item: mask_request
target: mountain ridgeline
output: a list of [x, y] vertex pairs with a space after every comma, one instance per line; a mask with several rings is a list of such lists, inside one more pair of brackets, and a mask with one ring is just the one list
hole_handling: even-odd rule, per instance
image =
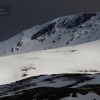
[[100, 29], [100, 14], [98, 13], [82, 13], [74, 15], [60, 17], [51, 21], [47, 23], [42, 25], [38, 25], [31, 28], [22, 32], [15, 36], [7, 40], [0, 43], [0, 55], [3, 56], [7, 55], [18, 54], [30, 52], [38, 50], [43, 50], [55, 48], [70, 46], [84, 43], [100, 39], [100, 33], [99, 35]]

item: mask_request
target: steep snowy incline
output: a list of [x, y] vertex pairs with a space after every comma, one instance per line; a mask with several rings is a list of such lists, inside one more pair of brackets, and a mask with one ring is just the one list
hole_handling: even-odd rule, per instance
[[100, 45], [100, 40], [99, 40], [97, 41], [96, 41], [79, 45], [73, 46], [64, 47], [56, 49], [52, 49], [39, 51], [36, 51], [28, 53], [21, 54], [17, 55], [5, 56], [0, 57], [0, 84], [4, 84], [9, 83], [26, 78], [32, 76], [34, 76], [44, 74], [50, 74], [67, 73], [93, 73], [100, 72]]
[[7, 40], [0, 43], [0, 54], [1, 56], [15, 54], [25, 53], [34, 51], [38, 50], [42, 50], [54, 48], [64, 47], [73, 45], [80, 44], [96, 40], [100, 39], [100, 13], [80, 13], [80, 14], [68, 16], [61, 17], [42, 25], [38, 25], [27, 30], [26, 30], [19, 34]]

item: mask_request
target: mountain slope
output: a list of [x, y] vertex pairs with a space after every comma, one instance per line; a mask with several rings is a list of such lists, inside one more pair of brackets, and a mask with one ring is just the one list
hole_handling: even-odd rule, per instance
[[[19, 81], [13, 83], [0, 86], [0, 100], [9, 100], [7, 99], [14, 100], [45, 100], [43, 99], [50, 100], [54, 100], [55, 97], [55, 100], [70, 100], [69, 98], [72, 98], [72, 100], [90, 100], [92, 99], [93, 100], [95, 99], [98, 100], [100, 99], [100, 73], [91, 75], [92, 74], [76, 74], [72, 73], [74, 74], [59, 74], [47, 75], [43, 75], [32, 77]], [[91, 94], [94, 95], [91, 97], [90, 93]], [[82, 98], [86, 98], [86, 99], [81, 99]], [[90, 99], [87, 98], [92, 98]], [[66, 96], [67, 98], [65, 98]], [[81, 97], [80, 99], [79, 98], [80, 97]], [[63, 98], [65, 99], [62, 99]]]
[[[42, 25], [38, 26], [36, 26], [17, 35], [7, 40], [0, 43], [0, 55], [1, 53], [0, 60], [0, 100], [82, 100], [92, 100], [90, 99], [96, 100], [100, 100], [100, 60], [99, 62], [100, 56], [100, 32], [100, 13], [82, 13], [77, 15], [67, 16], [61, 17]], [[10, 83], [12, 84], [7, 84]]]
[[99, 62], [100, 56], [100, 40], [97, 41], [83, 44], [79, 45], [73, 46], [71, 46], [55, 49], [44, 50], [40, 51], [35, 51], [33, 52], [16, 55], [8, 56], [4, 56], [0, 57], [0, 84], [4, 84], [9, 83], [26, 78], [32, 76], [34, 76], [44, 74], [50, 74], [67, 73], [93, 73], [100, 72], [100, 60]]
[[96, 40], [100, 39], [100, 33], [99, 35], [100, 29], [100, 13], [82, 13], [80, 14], [74, 15], [61, 17], [49, 22], [45, 24], [36, 26], [24, 31], [21, 33], [7, 40], [0, 43], [0, 54], [1, 56], [6, 55], [17, 54], [30, 52], [38, 50], [42, 50], [54, 48], [64, 47], [73, 45], [80, 44]]

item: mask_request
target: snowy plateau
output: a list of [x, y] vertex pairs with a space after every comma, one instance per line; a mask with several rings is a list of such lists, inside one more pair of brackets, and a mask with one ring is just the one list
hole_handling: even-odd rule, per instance
[[0, 100], [100, 100], [100, 45], [100, 13], [82, 13], [74, 15], [60, 17], [42, 25], [38, 25], [26, 30], [11, 38], [0, 43]]

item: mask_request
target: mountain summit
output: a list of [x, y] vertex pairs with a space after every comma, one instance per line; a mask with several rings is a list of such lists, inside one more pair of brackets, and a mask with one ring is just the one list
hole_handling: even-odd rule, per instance
[[0, 43], [0, 54], [1, 56], [15, 54], [25, 53], [34, 51], [39, 50], [43, 50], [55, 48], [70, 46], [84, 43], [100, 39], [100, 13], [81, 13], [79, 14], [73, 15], [60, 17], [51, 21], [47, 23], [42, 25], [38, 25], [22, 32], [19, 34], [7, 40]]

